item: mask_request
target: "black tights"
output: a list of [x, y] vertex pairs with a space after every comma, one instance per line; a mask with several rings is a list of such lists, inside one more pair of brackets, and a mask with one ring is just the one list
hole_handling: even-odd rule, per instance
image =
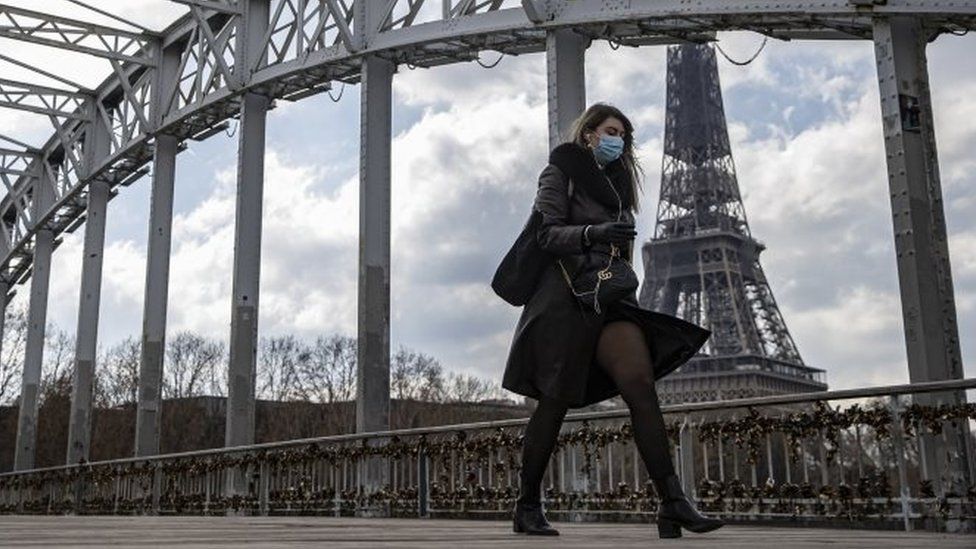
[[[597, 362], [605, 369], [621, 392], [622, 398], [629, 407], [634, 438], [640, 455], [651, 478], [662, 478], [674, 473], [669, 444], [653, 378], [650, 355], [643, 332], [637, 324], [629, 321], [613, 321], [605, 323], [599, 338], [596, 351]], [[566, 403], [542, 396], [526, 427], [523, 448], [519, 503], [539, 503], [541, 482], [568, 407]]]

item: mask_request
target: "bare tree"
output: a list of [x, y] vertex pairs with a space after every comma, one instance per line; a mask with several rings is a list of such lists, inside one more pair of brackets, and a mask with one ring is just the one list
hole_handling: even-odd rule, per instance
[[260, 350], [258, 364], [257, 381], [257, 394], [263, 398], [276, 401], [293, 400], [301, 400], [303, 392], [301, 380], [301, 372], [307, 368], [303, 365], [311, 360], [312, 353], [303, 342], [292, 335], [263, 338], [259, 346]]
[[408, 349], [401, 344], [391, 360], [391, 398], [438, 402], [442, 400], [444, 395], [444, 378], [442, 365], [431, 356]]
[[43, 358], [42, 374], [40, 388], [40, 395], [70, 395], [72, 379], [75, 348], [75, 338], [52, 323], [47, 326], [45, 332], [45, 350]]
[[27, 328], [27, 308], [22, 306], [7, 310], [3, 331], [2, 354], [0, 358], [0, 405], [11, 404], [16, 396], [20, 396], [18, 382], [21, 378], [25, 348]]
[[488, 399], [503, 398], [504, 394], [500, 386], [496, 383], [476, 376], [451, 372], [446, 383], [447, 389], [447, 394], [446, 401], [451, 402], [476, 402]]
[[97, 406], [106, 407], [113, 407], [137, 401], [138, 378], [141, 350], [141, 344], [135, 337], [129, 336], [108, 349], [97, 361], [96, 367], [97, 371], [95, 383], [95, 401]]
[[163, 395], [168, 398], [182, 398], [207, 394], [217, 377], [216, 370], [223, 364], [224, 346], [222, 342], [213, 342], [202, 336], [186, 331], [181, 331], [167, 342], [167, 360], [164, 366], [163, 385]]
[[300, 363], [299, 377], [300, 381], [300, 395], [303, 400], [331, 403], [351, 400], [355, 397], [356, 383], [357, 343], [355, 338], [336, 334], [327, 337], [318, 336], [309, 350], [310, 354], [309, 360]]

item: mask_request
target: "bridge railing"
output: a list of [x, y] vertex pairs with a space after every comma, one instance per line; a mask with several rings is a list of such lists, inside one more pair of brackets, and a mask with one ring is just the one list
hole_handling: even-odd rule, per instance
[[[959, 380], [663, 406], [675, 463], [685, 489], [704, 511], [735, 521], [845, 522], [882, 527], [970, 530], [976, 517], [974, 450], [969, 421], [976, 418], [976, 404], [967, 403], [962, 391], [976, 387], [976, 378]], [[301, 514], [346, 515], [378, 513], [384, 516], [507, 516], [516, 495], [523, 429], [527, 418], [352, 434], [46, 468], [0, 475], [0, 513], [51, 514]], [[568, 414], [543, 482], [547, 512], [551, 517], [575, 520], [645, 520], [656, 511], [658, 500], [633, 442], [627, 409]], [[961, 404], [930, 404], [933, 396], [955, 395]]]

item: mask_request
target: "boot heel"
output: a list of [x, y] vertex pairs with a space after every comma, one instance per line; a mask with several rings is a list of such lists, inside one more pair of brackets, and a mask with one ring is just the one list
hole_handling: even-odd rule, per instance
[[519, 519], [514, 519], [513, 522], [513, 532], [518, 533], [524, 533], [525, 530], [518, 520]]
[[678, 538], [682, 537], [681, 526], [677, 523], [668, 519], [660, 518], [657, 523], [659, 535], [660, 538]]

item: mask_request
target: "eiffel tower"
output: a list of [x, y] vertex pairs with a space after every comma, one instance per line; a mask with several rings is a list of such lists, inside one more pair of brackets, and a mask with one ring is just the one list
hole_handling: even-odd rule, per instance
[[825, 371], [805, 365], [781, 315], [758, 258], [765, 246], [751, 236], [737, 182], [725, 119], [714, 47], [708, 44], [686, 44], [667, 48], [667, 107], [662, 177], [654, 236], [641, 247], [645, 276], [639, 298], [641, 306], [693, 322], [712, 330], [712, 336], [696, 357], [657, 383], [663, 403], [691, 402], [826, 390]]

